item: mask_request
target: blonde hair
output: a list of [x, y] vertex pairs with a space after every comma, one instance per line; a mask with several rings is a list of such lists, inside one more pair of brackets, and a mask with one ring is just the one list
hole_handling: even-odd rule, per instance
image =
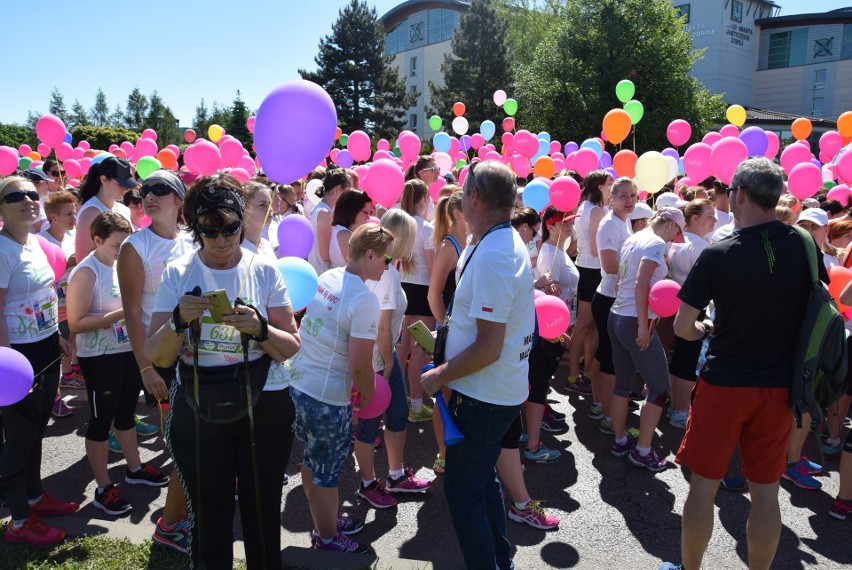
[[0, 180], [0, 197], [5, 196], [7, 188], [14, 186], [22, 185], [27, 185], [31, 186], [33, 191], [35, 191], [35, 185], [31, 181], [24, 177], [20, 176], [10, 176]]
[[775, 215], [777, 220], [785, 224], [790, 224], [794, 219], [794, 214], [791, 208], [785, 205], [778, 204], [775, 209]]
[[461, 210], [462, 206], [462, 191], [460, 190], [449, 196], [440, 198], [437, 205], [433, 222], [434, 228], [432, 239], [437, 249], [446, 236], [450, 234], [454, 224], [453, 217], [454, 212]]
[[394, 251], [393, 258], [401, 260], [401, 269], [404, 274], [410, 274], [413, 268], [413, 252], [416, 239], [417, 227], [416, 222], [412, 216], [397, 208], [386, 211], [379, 224], [393, 235], [394, 243]]
[[428, 197], [428, 187], [425, 182], [419, 179], [414, 179], [407, 181], [404, 185], [400, 205], [402, 209], [412, 216], [416, 214], [416, 206], [426, 197]]
[[394, 240], [394, 236], [389, 231], [375, 223], [368, 223], [361, 226], [354, 231], [350, 239], [349, 244], [348, 255], [350, 260], [357, 260], [363, 257], [368, 250], [380, 253], [385, 251], [388, 243]]

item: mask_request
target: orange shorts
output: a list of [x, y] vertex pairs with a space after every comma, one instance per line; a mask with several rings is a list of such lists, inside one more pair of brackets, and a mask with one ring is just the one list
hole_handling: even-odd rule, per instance
[[792, 418], [788, 388], [727, 387], [709, 384], [699, 377], [691, 395], [691, 404], [685, 435], [675, 458], [676, 462], [689, 468], [700, 476], [710, 479], [720, 479], [725, 476], [734, 448], [739, 445], [744, 475], [750, 481], [760, 484], [778, 483], [786, 467], [788, 441], [792, 425]]

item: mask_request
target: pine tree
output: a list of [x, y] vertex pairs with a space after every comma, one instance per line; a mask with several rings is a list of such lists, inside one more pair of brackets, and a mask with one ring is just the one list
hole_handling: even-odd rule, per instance
[[430, 82], [431, 99], [434, 113], [446, 118], [450, 117], [453, 104], [460, 101], [466, 105], [466, 117], [473, 129], [485, 119], [493, 118], [497, 111], [492, 98], [495, 90], [501, 89], [511, 92], [511, 81], [508, 51], [504, 40], [509, 25], [496, 8], [494, 0], [473, 0], [467, 13], [463, 15], [451, 42], [452, 52], [446, 55], [441, 68], [444, 78], [444, 86], [439, 86]]
[[79, 126], [86, 126], [90, 125], [89, 115], [79, 100], [75, 99], [71, 109], [71, 113], [69, 117], [70, 126], [68, 124], [69, 129]]
[[67, 124], [68, 120], [68, 115], [63, 96], [55, 85], [50, 95], [49, 108], [49, 113], [57, 117]]
[[302, 78], [318, 83], [328, 92], [335, 104], [338, 116], [338, 123], [344, 132], [360, 129], [364, 129], [373, 136], [394, 136], [405, 124], [405, 110], [416, 104], [418, 93], [407, 93], [403, 79], [399, 75], [396, 68], [391, 66], [392, 56], [382, 56], [385, 46], [384, 30], [378, 19], [376, 10], [360, 0], [350, 0], [349, 5], [340, 10], [338, 18], [333, 25], [331, 35], [326, 36], [319, 42], [319, 52], [315, 59], [318, 69], [315, 73], [299, 69]]
[[108, 126], [115, 128], [125, 128], [125, 117], [120, 104], [116, 104], [115, 108], [108, 118]]
[[147, 115], [149, 105], [147, 97], [142, 93], [137, 85], [128, 96], [125, 113], [125, 120], [128, 129], [140, 131], [144, 128], [145, 119]]
[[95, 103], [90, 112], [91, 122], [97, 126], [107, 126], [109, 123], [109, 109], [105, 95], [102, 89], [99, 88], [96, 93]]
[[179, 137], [176, 119], [171, 110], [164, 102], [156, 90], [150, 96], [148, 100], [148, 112], [143, 122], [142, 129], [151, 128], [157, 132], [160, 146], [173, 142], [177, 142]]
[[192, 129], [200, 136], [205, 136], [201, 133], [205, 133], [210, 123], [208, 115], [209, 111], [202, 97], [200, 104], [196, 106], [195, 115], [192, 122]]
[[246, 124], [249, 115], [249, 111], [246, 105], [242, 100], [240, 95], [240, 91], [238, 90], [229, 114], [227, 124], [221, 125], [226, 129], [227, 133], [239, 140], [246, 149], [251, 149], [253, 138]]

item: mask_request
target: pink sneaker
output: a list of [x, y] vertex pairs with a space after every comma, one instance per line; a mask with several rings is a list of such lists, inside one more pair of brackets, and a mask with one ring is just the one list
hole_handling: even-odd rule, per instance
[[538, 529], [548, 530], [556, 528], [559, 523], [558, 519], [544, 511], [539, 502], [531, 499], [528, 505], [523, 509], [519, 509], [512, 503], [508, 512], [508, 517], [514, 521], [528, 524], [528, 525]]
[[357, 492], [358, 496], [364, 499], [375, 508], [380, 509], [392, 508], [397, 505], [397, 501], [391, 496], [379, 480], [374, 480], [369, 486], [365, 487], [361, 483]]
[[404, 468], [404, 474], [398, 479], [393, 479], [389, 477], [387, 480], [387, 490], [391, 493], [418, 493], [427, 491], [431, 487], [432, 482], [416, 478], [412, 469], [408, 468]]

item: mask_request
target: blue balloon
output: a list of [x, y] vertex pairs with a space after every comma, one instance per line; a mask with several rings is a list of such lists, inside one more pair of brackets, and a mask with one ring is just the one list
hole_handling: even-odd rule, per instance
[[291, 301], [292, 307], [295, 311], [300, 310], [308, 305], [317, 293], [318, 279], [315, 269], [306, 260], [296, 257], [284, 257], [276, 261], [276, 265], [283, 277]]
[[684, 160], [681, 156], [678, 160], [678, 173], [682, 175], [683, 174], [685, 173], [684, 164]]
[[480, 134], [488, 141], [495, 135], [496, 131], [496, 127], [494, 123], [490, 120], [486, 120], [481, 123], [480, 128]]
[[111, 157], [115, 157], [115, 155], [111, 153], [104, 152], [97, 155], [93, 158], [90, 164], [90, 167], [100, 163], [101, 162], [107, 158]]
[[439, 132], [434, 135], [433, 140], [433, 146], [436, 151], [440, 152], [449, 153], [451, 146], [451, 139], [449, 135], [445, 132]]
[[526, 185], [523, 191], [523, 201], [524, 205], [538, 212], [542, 211], [547, 206], [550, 201], [550, 196], [549, 187], [543, 182], [535, 180]]
[[597, 139], [586, 139], [580, 146], [580, 148], [591, 148], [596, 154], [599, 160], [603, 151], [603, 147]]
[[564, 154], [567, 156], [571, 153], [575, 152], [580, 149], [576, 142], [572, 141], [570, 141], [564, 144]]
[[70, 132], [66, 132], [65, 134], [64, 141], [65, 142], [69, 144], [72, 144], [73, 139], [71, 134]]
[[551, 137], [549, 133], [545, 131], [541, 131], [543, 132], [538, 133], [537, 137], [539, 140], [544, 139], [549, 143], [551, 142]]
[[534, 164], [537, 159], [543, 156], [549, 156], [549, 141], [542, 138], [538, 138], [539, 146], [537, 153], [531, 158], [531, 163]]

